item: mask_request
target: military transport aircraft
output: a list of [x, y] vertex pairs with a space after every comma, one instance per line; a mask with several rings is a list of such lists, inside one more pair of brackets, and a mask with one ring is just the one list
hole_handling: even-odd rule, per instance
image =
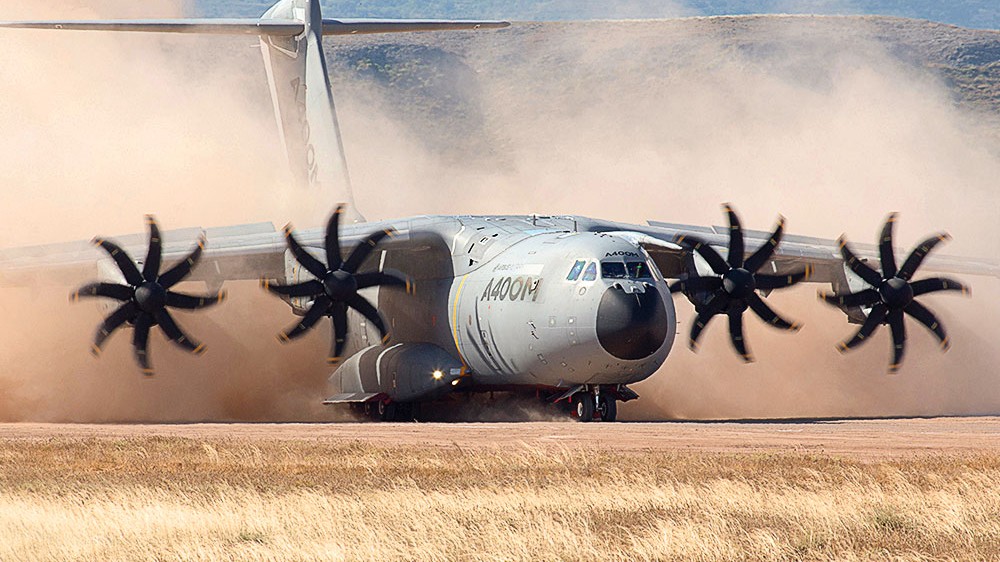
[[[925, 293], [943, 290], [969, 292], [964, 284], [942, 276], [913, 280], [919, 266], [938, 272], [1000, 276], [1000, 265], [983, 261], [944, 257], [924, 258], [946, 235], [935, 235], [918, 245], [900, 266], [894, 256], [893, 214], [885, 223], [877, 246], [859, 246], [856, 254], [846, 242], [785, 235], [782, 217], [773, 232], [744, 230], [734, 210], [726, 204], [727, 228], [653, 222], [638, 225], [574, 216], [421, 216], [365, 223], [352, 205], [337, 207], [325, 229], [276, 231], [270, 223], [206, 230], [191, 250], [188, 245], [198, 231], [161, 232], [155, 220], [148, 217], [149, 243], [136, 236], [94, 241], [103, 253], [80, 242], [0, 251], [0, 286], [30, 285], [51, 269], [99, 280], [75, 291], [74, 297], [102, 297], [110, 306], [91, 346], [96, 354], [115, 330], [130, 325], [137, 362], [145, 374], [153, 374], [148, 349], [148, 332], [157, 325], [175, 344], [198, 354], [206, 349], [177, 326], [167, 308], [196, 309], [221, 302], [224, 281], [260, 279], [262, 287], [284, 299], [301, 320], [278, 336], [283, 343], [304, 335], [324, 317], [332, 318], [334, 340], [328, 360], [335, 368], [331, 379], [339, 389], [325, 404], [351, 404], [380, 419], [409, 419], [412, 404], [445, 399], [454, 394], [500, 390], [531, 391], [554, 403], [567, 404], [578, 419], [615, 421], [618, 402], [638, 398], [628, 385], [646, 379], [661, 367], [673, 347], [677, 319], [671, 293], [681, 293], [696, 307], [688, 342], [693, 349], [712, 318], [726, 315], [733, 348], [746, 361], [753, 360], [744, 338], [743, 319], [747, 308], [770, 326], [794, 332], [799, 326], [773, 311], [764, 298], [772, 291], [805, 281], [829, 284], [833, 292], [819, 295], [862, 327], [839, 347], [845, 351], [865, 341], [884, 323], [891, 327], [891, 372], [900, 368], [906, 345], [905, 315], [928, 327], [946, 349], [949, 340], [938, 318], [915, 299]], [[79, 30], [259, 35], [278, 128], [299, 188], [314, 191], [318, 205], [335, 195], [353, 201], [321, 40], [325, 35], [506, 27], [507, 22], [469, 21], [322, 19], [319, 0], [281, 0], [257, 20], [156, 20], [0, 22], [0, 27]], [[181, 280], [205, 282], [213, 294], [193, 297], [172, 290]], [[145, 249], [145, 259], [137, 263], [132, 256]]]

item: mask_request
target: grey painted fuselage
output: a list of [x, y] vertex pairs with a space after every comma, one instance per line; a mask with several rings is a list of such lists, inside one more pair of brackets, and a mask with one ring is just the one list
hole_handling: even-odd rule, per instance
[[[381, 346], [376, 331], [358, 315], [353, 317], [348, 356], [370, 348], [381, 353], [395, 346], [428, 342], [448, 352], [461, 370], [463, 388], [516, 386], [562, 388], [581, 384], [612, 385], [633, 383], [649, 377], [662, 365], [672, 346], [676, 323], [674, 308], [667, 285], [641, 246], [614, 234], [588, 231], [595, 227], [576, 218], [507, 216], [485, 217], [459, 216], [455, 217], [421, 217], [409, 221], [406, 239], [388, 244], [382, 253], [372, 257], [368, 267], [401, 270], [415, 282], [414, 295], [392, 288], [369, 292], [392, 330], [392, 340]], [[375, 385], [392, 394], [380, 372]], [[441, 384], [453, 383], [454, 377], [446, 376]], [[364, 390], [373, 391], [369, 382]]]

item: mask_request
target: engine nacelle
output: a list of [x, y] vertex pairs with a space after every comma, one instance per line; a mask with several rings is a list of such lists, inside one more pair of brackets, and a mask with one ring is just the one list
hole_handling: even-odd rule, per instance
[[463, 364], [443, 349], [430, 343], [403, 343], [390, 346], [378, 345], [368, 347], [350, 357], [331, 375], [331, 380], [339, 382], [342, 393], [384, 393], [395, 401], [413, 401], [435, 399], [451, 391], [456, 385], [463, 372]]

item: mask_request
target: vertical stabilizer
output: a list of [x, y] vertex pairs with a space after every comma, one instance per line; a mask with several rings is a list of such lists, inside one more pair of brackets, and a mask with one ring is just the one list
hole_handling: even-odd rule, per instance
[[271, 35], [261, 36], [260, 41], [280, 137], [287, 155], [293, 179], [297, 188], [308, 192], [312, 200], [331, 207], [337, 202], [346, 201], [352, 219], [361, 220], [356, 208], [322, 46], [323, 24], [319, 0], [281, 0], [262, 16], [261, 20], [295, 20], [304, 22], [303, 34], [289, 37]]

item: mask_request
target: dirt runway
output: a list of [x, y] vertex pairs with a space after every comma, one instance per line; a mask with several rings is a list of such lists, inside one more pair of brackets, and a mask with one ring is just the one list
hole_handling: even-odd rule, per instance
[[134, 425], [44, 424], [0, 424], [0, 441], [30, 440], [123, 439], [139, 437], [166, 437], [213, 440], [240, 439], [251, 440], [300, 440], [333, 443], [361, 442], [386, 447], [454, 447], [465, 449], [544, 447], [585, 447], [593, 450], [745, 453], [797, 453], [839, 455], [861, 458], [877, 458], [933, 454], [963, 454], [994, 453], [1000, 450], [1000, 417], [976, 417], [970, 418], [734, 422], [681, 422], [590, 424], [566, 422], [490, 423], [419, 423], [397, 424], [372, 423], [288, 424], [237, 423]]

